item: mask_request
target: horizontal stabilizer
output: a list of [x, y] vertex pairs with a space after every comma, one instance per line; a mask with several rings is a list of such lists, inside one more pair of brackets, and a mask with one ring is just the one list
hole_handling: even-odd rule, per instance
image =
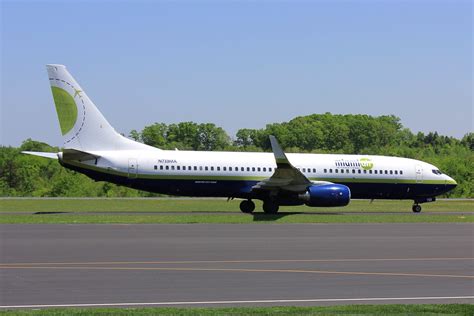
[[37, 156], [52, 159], [58, 159], [58, 157], [57, 153], [45, 152], [40, 152], [26, 151], [22, 151], [23, 154], [25, 154]]
[[62, 159], [66, 161], [71, 160], [75, 160], [84, 161], [97, 159], [101, 156], [87, 152], [74, 149], [64, 149], [62, 153]]

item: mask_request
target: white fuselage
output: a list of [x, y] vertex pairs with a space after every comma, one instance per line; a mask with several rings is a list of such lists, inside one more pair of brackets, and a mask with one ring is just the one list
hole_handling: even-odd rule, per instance
[[[140, 183], [139, 179], [143, 179], [150, 183], [153, 179], [162, 183], [169, 182], [171, 190], [161, 190], [163, 185], [156, 186], [155, 192], [203, 196], [200, 187], [206, 192], [212, 191], [211, 196], [226, 196], [239, 195], [234, 186], [229, 193], [223, 185], [226, 181], [237, 181], [255, 183], [272, 176], [276, 167], [275, 159], [272, 153], [176, 151], [147, 149], [147, 150], [97, 151], [91, 152], [102, 158], [79, 163], [75, 162], [73, 166], [128, 179], [130, 186], [134, 187], [133, 182]], [[443, 185], [455, 185], [455, 181], [445, 174], [441, 174], [435, 166], [418, 160], [395, 157], [363, 155], [319, 154], [287, 154], [289, 161], [297, 168], [311, 181], [325, 181], [349, 185], [354, 184], [351, 188], [354, 197], [370, 197], [375, 185], [406, 185], [407, 194], [418, 185], [425, 185], [435, 186], [433, 192], [423, 191], [423, 196], [433, 196], [444, 193]], [[385, 187], [383, 194], [373, 191], [373, 198], [391, 198]], [[186, 181], [186, 188], [180, 188], [178, 181]], [[402, 198], [398, 192], [392, 198]], [[190, 181], [195, 187], [189, 190]], [[215, 185], [215, 190], [208, 188]], [[357, 192], [368, 191], [361, 194]], [[140, 188], [140, 184], [135, 187]]]

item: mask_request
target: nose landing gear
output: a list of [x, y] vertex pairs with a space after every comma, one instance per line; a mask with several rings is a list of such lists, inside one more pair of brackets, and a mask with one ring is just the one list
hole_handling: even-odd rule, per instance
[[422, 209], [421, 205], [420, 205], [416, 203], [416, 205], [415, 203], [412, 207], [412, 211], [415, 213], [420, 213]]
[[420, 198], [414, 199], [414, 203], [412, 207], [412, 211], [415, 213], [417, 213], [421, 212], [422, 209], [420, 204], [423, 203], [433, 202], [437, 200], [436, 199], [435, 197], [422, 197], [424, 198]]

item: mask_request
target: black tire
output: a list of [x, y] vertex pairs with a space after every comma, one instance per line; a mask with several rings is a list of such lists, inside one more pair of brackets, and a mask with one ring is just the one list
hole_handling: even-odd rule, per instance
[[263, 209], [264, 213], [269, 214], [275, 214], [277, 213], [279, 209], [279, 205], [276, 203], [272, 201], [264, 201], [263, 205]]
[[255, 205], [253, 201], [249, 200], [243, 200], [240, 204], [240, 209], [243, 213], [247, 213], [248, 214], [253, 212], [255, 208]]
[[412, 211], [415, 213], [420, 213], [422, 209], [421, 205], [417, 204], [414, 204], [412, 207]]

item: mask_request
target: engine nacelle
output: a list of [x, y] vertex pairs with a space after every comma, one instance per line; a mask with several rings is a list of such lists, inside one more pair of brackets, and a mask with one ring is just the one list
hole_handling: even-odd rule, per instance
[[351, 194], [350, 190], [347, 186], [339, 184], [324, 184], [322, 185], [313, 185], [307, 188], [307, 192], [299, 195], [299, 199], [303, 200], [307, 206], [316, 207], [328, 207], [343, 206], [347, 205], [350, 201]]

